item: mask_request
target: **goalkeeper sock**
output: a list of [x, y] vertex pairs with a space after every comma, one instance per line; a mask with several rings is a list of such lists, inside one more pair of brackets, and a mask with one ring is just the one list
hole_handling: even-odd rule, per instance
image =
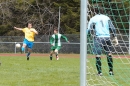
[[108, 55], [107, 58], [108, 65], [109, 67], [109, 71], [113, 71], [113, 60], [111, 55]]
[[101, 58], [100, 57], [96, 57], [96, 65], [98, 73], [98, 74], [102, 73], [101, 66]]

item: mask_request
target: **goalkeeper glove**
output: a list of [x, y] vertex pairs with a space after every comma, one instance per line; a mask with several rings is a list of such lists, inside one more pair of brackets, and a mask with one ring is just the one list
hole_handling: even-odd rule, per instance
[[114, 37], [113, 41], [115, 42], [115, 46], [119, 44], [118, 41], [117, 37]]

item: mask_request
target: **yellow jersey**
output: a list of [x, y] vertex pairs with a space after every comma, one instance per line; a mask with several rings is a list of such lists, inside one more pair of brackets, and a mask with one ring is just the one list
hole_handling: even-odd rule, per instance
[[35, 28], [28, 29], [30, 28], [23, 28], [22, 31], [23, 31], [25, 35], [25, 39], [27, 39], [29, 41], [34, 41], [34, 39], [35, 33], [29, 30], [33, 29]]

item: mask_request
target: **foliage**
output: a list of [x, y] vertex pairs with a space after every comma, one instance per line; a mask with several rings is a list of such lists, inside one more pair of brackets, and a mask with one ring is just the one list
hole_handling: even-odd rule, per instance
[[[59, 7], [61, 7], [60, 31], [61, 33], [70, 34], [79, 34], [80, 30], [80, 0], [1, 0], [0, 3], [0, 35], [10, 35], [8, 36], [15, 35], [23, 35], [22, 32], [18, 31], [16, 31], [12, 28], [15, 26], [20, 27], [26, 27], [27, 22], [32, 21], [33, 25], [33, 27], [37, 29], [39, 33], [39, 35], [43, 35], [47, 34], [49, 35], [53, 33], [53, 29], [54, 27], [58, 27], [58, 21], [59, 15], [58, 10], [59, 12]], [[126, 0], [123, 2], [125, 7], [123, 7], [120, 5], [118, 5], [119, 8], [117, 9], [124, 8], [125, 11], [126, 10], [127, 15], [129, 14], [127, 5], [128, 6], [129, 6], [127, 2], [125, 2]], [[128, 24], [127, 23], [123, 23], [123, 25], [118, 24], [120, 28], [128, 28]], [[116, 2], [120, 1], [118, 0], [112, 0], [112, 2], [115, 2], [115, 5], [112, 5], [111, 7], [113, 10], [116, 6]], [[103, 6], [109, 7], [109, 3], [108, 5], [109, 0], [107, 0], [105, 5]], [[122, 16], [122, 21], [126, 22], [128, 21], [127, 18], [123, 18]], [[118, 15], [116, 11], [113, 11], [116, 17]], [[116, 18], [116, 22], [120, 21], [119, 17], [117, 20]], [[120, 16], [124, 15], [123, 12], [122, 12]], [[92, 3], [92, 0], [89, 0], [90, 3]], [[102, 1], [104, 0], [100, 0], [98, 1]], [[93, 4], [95, 4], [94, 2]]]

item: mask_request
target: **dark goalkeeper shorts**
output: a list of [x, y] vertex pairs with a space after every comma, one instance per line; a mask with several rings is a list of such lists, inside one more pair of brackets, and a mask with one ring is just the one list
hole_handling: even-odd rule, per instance
[[112, 46], [111, 41], [109, 37], [95, 37], [94, 40], [94, 45], [93, 50], [94, 54], [99, 55], [103, 54], [102, 53], [102, 51], [103, 49], [106, 53], [107, 54], [111, 53], [111, 50]]

